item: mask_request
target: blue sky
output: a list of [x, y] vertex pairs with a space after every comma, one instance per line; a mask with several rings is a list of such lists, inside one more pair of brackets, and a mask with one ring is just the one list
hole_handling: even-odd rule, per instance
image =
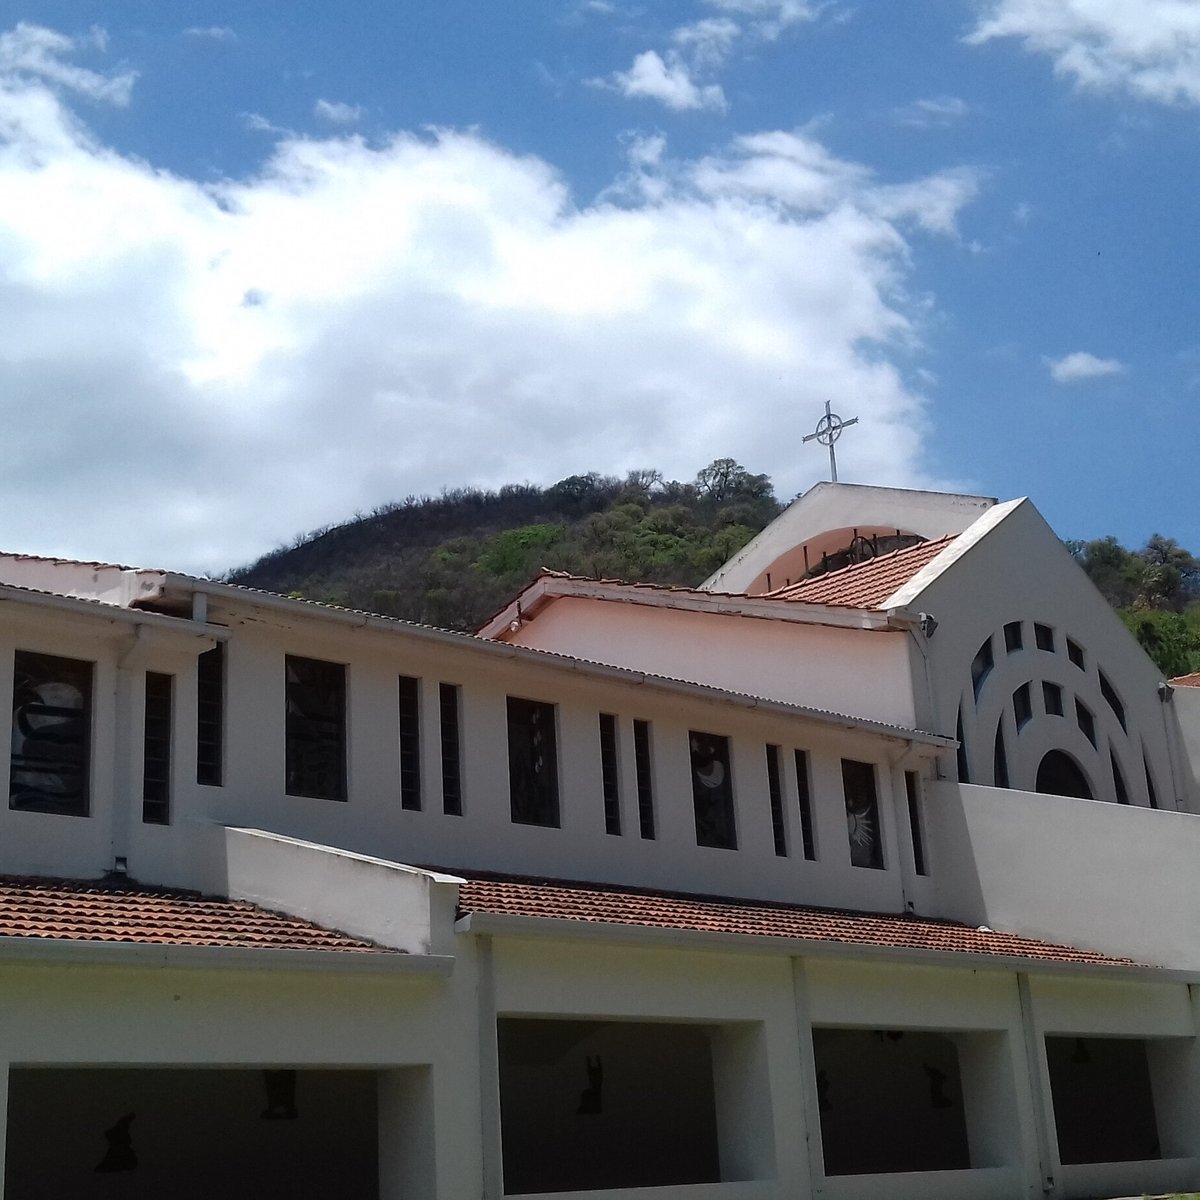
[[679, 479], [728, 454], [791, 495], [825, 475], [826, 456], [803, 441], [828, 401], [860, 422], [838, 446], [842, 480], [1030, 495], [1063, 537], [1114, 535], [1132, 545], [1161, 530], [1200, 552], [1200, 517], [1191, 480], [1200, 429], [1196, 209], [1200, 115], [1200, 6], [1175, 0], [544, 0], [457, 4], [363, 0], [350, 11], [306, 0], [165, 4], [144, 0], [31, 0], [0, 36], [0, 388], [7, 435], [0, 453], [0, 546], [219, 572], [304, 531], [411, 493], [654, 466]]

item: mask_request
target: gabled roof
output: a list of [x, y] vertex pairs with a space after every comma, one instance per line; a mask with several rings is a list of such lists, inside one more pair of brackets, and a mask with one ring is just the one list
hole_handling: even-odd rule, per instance
[[833, 571], [766, 593], [762, 598], [863, 609], [883, 609], [890, 597], [953, 542], [957, 535], [946, 535]]
[[386, 948], [288, 915], [272, 912], [247, 902], [206, 896], [190, 892], [155, 888], [126, 882], [88, 881], [0, 876], [0, 937], [250, 949], [334, 951], [357, 953], [394, 953]]
[[726, 593], [656, 584], [630, 582], [617, 579], [596, 579], [543, 568], [530, 584], [480, 627], [476, 636], [489, 640], [508, 641], [512, 635], [555, 601], [570, 598], [595, 600], [738, 617], [751, 617], [849, 628], [888, 631], [898, 627], [886, 614], [858, 605], [841, 605], [835, 602], [809, 602], [803, 597], [786, 604], [776, 595]]
[[619, 887], [536, 878], [461, 871], [466, 881], [460, 888], [459, 909], [465, 914], [543, 919], [564, 922], [647, 928], [840, 944], [891, 950], [957, 953], [1107, 967], [1136, 966], [1132, 960], [961, 923], [900, 914], [886, 914]]

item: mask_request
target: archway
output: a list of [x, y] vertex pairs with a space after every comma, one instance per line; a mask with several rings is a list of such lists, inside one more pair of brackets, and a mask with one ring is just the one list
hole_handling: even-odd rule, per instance
[[1048, 752], [1041, 760], [1036, 775], [1036, 792], [1079, 798], [1094, 799], [1092, 790], [1085, 774], [1075, 759], [1063, 751], [1055, 749]]

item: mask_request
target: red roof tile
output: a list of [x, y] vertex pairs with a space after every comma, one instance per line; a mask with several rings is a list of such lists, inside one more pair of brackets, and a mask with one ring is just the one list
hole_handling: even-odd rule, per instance
[[1008, 933], [953, 922], [905, 915], [872, 913], [574, 883], [463, 872], [467, 881], [460, 889], [459, 905], [463, 912], [545, 918], [569, 921], [828, 942], [884, 948], [980, 954], [1098, 965], [1133, 965], [1133, 961]]
[[203, 896], [197, 893], [154, 889], [134, 884], [0, 876], [0, 937], [12, 937], [147, 944], [363, 952], [388, 952], [383, 948], [291, 916], [271, 912], [247, 902]]
[[1196, 672], [1171, 679], [1170, 682], [1173, 686], [1200, 687], [1200, 672]]
[[945, 549], [956, 535], [946, 536], [917, 544], [870, 560], [810, 578], [765, 594], [765, 598], [866, 609], [880, 608], [884, 601]]

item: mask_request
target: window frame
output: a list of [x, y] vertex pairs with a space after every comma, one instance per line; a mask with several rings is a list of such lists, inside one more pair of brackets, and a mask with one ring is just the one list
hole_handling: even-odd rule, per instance
[[[213, 647], [198, 656], [196, 670], [196, 783], [203, 786], [221, 787], [224, 783], [225, 767], [225, 727], [227, 711], [227, 650], [224, 641], [217, 641]], [[214, 709], [215, 717], [206, 714]], [[212, 749], [206, 755], [206, 746]]]
[[[884, 853], [883, 809], [879, 797], [879, 771], [877, 763], [841, 758], [844, 803], [848, 820], [847, 840], [849, 845], [851, 865], [863, 869], [886, 870], [886, 859]], [[867, 855], [870, 861], [855, 861], [855, 829], [850, 826], [850, 818], [857, 818], [856, 807], [863, 808], [864, 826], [868, 820], [874, 824], [875, 834]], [[865, 783], [869, 780], [869, 793], [865, 806], [858, 804], [851, 794], [857, 783]], [[856, 782], [850, 777], [858, 773], [862, 778]], [[859, 852], [859, 858], [864, 858], [863, 854]]]
[[144, 680], [142, 787], [142, 822], [146, 824], [171, 825], [175, 690], [175, 676], [166, 673], [146, 671]]
[[[348, 669], [347, 664], [289, 654], [285, 656], [285, 793], [292, 797], [347, 802], [348, 690]], [[306, 726], [326, 726], [331, 762], [323, 769], [320, 760], [327, 751], [322, 739], [314, 740]], [[323, 688], [332, 688], [330, 712], [321, 712], [321, 704], [314, 705], [310, 694]], [[323, 770], [330, 774], [325, 786], [318, 782]]]
[[513, 824], [544, 828], [561, 828], [561, 808], [558, 757], [558, 707], [554, 703], [510, 695], [506, 697], [508, 744], [510, 815]]
[[653, 748], [651, 722], [643, 719], [634, 719], [633, 724], [635, 768], [635, 775], [637, 791], [640, 837], [644, 840], [656, 840], [656, 815]]
[[398, 739], [399, 793], [401, 810], [421, 812], [423, 806], [422, 739], [421, 698], [422, 682], [420, 678], [401, 674], [398, 678], [397, 705]]
[[[92, 770], [94, 752], [95, 688], [96, 662], [17, 648], [13, 657], [13, 676], [10, 727], [14, 748], [20, 734], [22, 747], [29, 741], [36, 743], [38, 726], [21, 728], [31, 715], [62, 723], [77, 721], [81, 732], [79, 752], [74, 763], [60, 754], [39, 758], [33, 754], [19, 754], [15, 748], [10, 754], [9, 773], [9, 808], [14, 811], [85, 817], [91, 816]], [[19, 804], [15, 781], [22, 768], [18, 761], [23, 762], [25, 772], [50, 776], [54, 766], [71, 765], [71, 773], [79, 780], [72, 804], [56, 803], [53, 795], [35, 788], [30, 795], [43, 797]], [[49, 703], [47, 699], [33, 700], [38, 688], [47, 684], [63, 684], [78, 691], [81, 701], [77, 709]], [[40, 681], [23, 684], [22, 675], [30, 676], [39, 663], [44, 668]], [[30, 696], [21, 704], [19, 688], [29, 686]], [[44, 711], [32, 713], [33, 707]]]
[[439, 682], [439, 756], [443, 815], [463, 816], [462, 709], [462, 690], [460, 685], [447, 682]]
[[733, 780], [731, 739], [726, 735], [694, 730], [688, 730], [689, 772], [692, 786], [693, 808], [697, 845], [706, 848], [737, 851], [738, 847], [737, 819]]

